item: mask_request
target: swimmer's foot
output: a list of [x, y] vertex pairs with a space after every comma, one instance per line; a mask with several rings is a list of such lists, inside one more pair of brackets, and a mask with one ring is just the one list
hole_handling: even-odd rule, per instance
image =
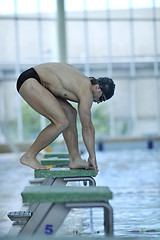
[[24, 165], [26, 165], [34, 169], [39, 170], [48, 170], [51, 169], [40, 164], [38, 160], [35, 158], [31, 158], [27, 157], [25, 154], [20, 158], [20, 162]]
[[88, 163], [80, 158], [78, 159], [76, 159], [73, 161], [70, 160], [69, 168], [72, 169], [85, 169], [88, 165]]

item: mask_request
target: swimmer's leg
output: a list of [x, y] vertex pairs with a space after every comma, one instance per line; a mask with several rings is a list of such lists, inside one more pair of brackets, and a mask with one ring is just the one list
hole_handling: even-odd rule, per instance
[[89, 164], [85, 161], [81, 159], [78, 147], [78, 136], [76, 124], [77, 112], [76, 110], [71, 104], [64, 100], [60, 99], [58, 99], [64, 111], [69, 122], [69, 124], [67, 128], [63, 131], [63, 136], [67, 146], [69, 153], [70, 158], [70, 162], [69, 167], [72, 169], [85, 169], [88, 165]]
[[39, 113], [44, 116], [51, 121], [51, 124], [44, 129], [40, 133], [35, 141], [24, 155], [21, 157], [20, 162], [34, 169], [49, 169], [40, 164], [36, 157], [39, 152], [55, 140], [63, 131], [68, 125], [68, 121], [62, 108], [59, 102], [53, 94], [52, 94], [37, 81], [33, 79], [28, 79], [30, 80], [25, 81], [21, 87], [19, 92], [20, 94], [27, 103], [35, 110]]
[[43, 130], [40, 133], [35, 141], [28, 150], [21, 158], [20, 161], [21, 163], [30, 167], [34, 169], [39, 169], [43, 170], [48, 169], [48, 168], [40, 164], [38, 160], [36, 158], [37, 154], [43, 149], [47, 146], [54, 141], [54, 140], [59, 134], [60, 133], [57, 129], [56, 125], [51, 123], [49, 126], [48, 126]]

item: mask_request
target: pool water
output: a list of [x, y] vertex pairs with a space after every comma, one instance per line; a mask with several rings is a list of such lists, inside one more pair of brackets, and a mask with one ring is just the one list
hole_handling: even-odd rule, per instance
[[[160, 151], [155, 151], [125, 150], [127, 151], [101, 152], [97, 152], [97, 157], [99, 168], [99, 173], [96, 179], [97, 186], [108, 186], [113, 193], [113, 198], [110, 202], [114, 212], [114, 235], [117, 236], [132, 237], [130, 236], [139, 237], [150, 237], [160, 239]], [[80, 234], [85, 233], [93, 233], [99, 235], [104, 235], [103, 228], [103, 209], [92, 209], [93, 221], [93, 226], [90, 221], [90, 211], [82, 210], [85, 221], [78, 224], [81, 226]], [[69, 235], [71, 231], [66, 222], [65, 232], [67, 230]], [[81, 211], [76, 209], [74, 214], [83, 215], [77, 211]], [[69, 226], [74, 224], [70, 222]], [[78, 228], [75, 224], [74, 228]], [[70, 219], [71, 221], [73, 216], [71, 216]]]
[[[97, 158], [99, 169], [99, 174], [95, 179], [98, 186], [108, 186], [113, 193], [113, 198], [110, 202], [114, 212], [114, 236], [135, 237], [148, 237], [160, 239], [160, 217], [160, 150], [129, 150], [117, 151], [97, 152]], [[15, 234], [16, 235], [20, 229], [20, 226], [13, 227], [11, 222], [6, 215], [10, 211], [18, 210], [22, 209], [22, 203], [20, 194], [31, 179], [33, 179], [33, 170], [19, 164], [18, 160], [19, 156], [14, 154], [0, 154], [0, 161], [1, 165], [0, 174], [0, 190], [1, 194], [0, 201], [0, 236]], [[103, 222], [103, 211], [100, 207], [95, 209], [73, 209], [67, 217], [62, 227], [58, 230], [57, 235], [65, 234], [69, 235], [73, 234], [78, 235], [89, 235], [96, 234], [97, 236], [104, 235]], [[133, 230], [139, 231], [141, 232], [132, 232]], [[148, 232], [148, 230], [153, 230], [155, 231]]]
[[[115, 235], [123, 235], [125, 236], [136, 235], [137, 233], [132, 233], [128, 231], [144, 229], [147, 230], [152, 229], [156, 229], [160, 228], [160, 151], [149, 151], [132, 150], [128, 151], [124, 151], [110, 152], [104, 154], [98, 153], [98, 159], [100, 162], [100, 173], [97, 177], [97, 185], [108, 185], [114, 194], [113, 201], [110, 202], [114, 210], [114, 223]], [[160, 231], [148, 233], [149, 232], [139, 232], [138, 236], [143, 234], [143, 236], [151, 235], [155, 237], [160, 238]]]

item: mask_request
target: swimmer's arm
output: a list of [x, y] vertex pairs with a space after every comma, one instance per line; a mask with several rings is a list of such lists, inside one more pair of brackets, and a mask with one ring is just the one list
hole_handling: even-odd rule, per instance
[[95, 145], [95, 131], [91, 118], [91, 107], [93, 100], [92, 100], [93, 98], [92, 97], [90, 101], [84, 97], [82, 98], [78, 105], [78, 108], [80, 119], [82, 126], [82, 134], [85, 145], [89, 154], [88, 165], [87, 169], [92, 168], [94, 168], [96, 172], [98, 172], [97, 161], [96, 163]]

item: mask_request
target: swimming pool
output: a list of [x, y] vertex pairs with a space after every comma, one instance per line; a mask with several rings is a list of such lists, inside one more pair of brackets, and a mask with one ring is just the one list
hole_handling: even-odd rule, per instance
[[[140, 236], [145, 237], [160, 238], [160, 231], [150, 232], [130, 232], [133, 230], [153, 230], [160, 228], [160, 150], [116, 150], [118, 151], [97, 152], [97, 157], [99, 168], [99, 173], [96, 179], [97, 186], [108, 186], [113, 193], [113, 200], [110, 202], [114, 211], [114, 236], [120, 236], [133, 237]], [[8, 211], [19, 210], [21, 207], [21, 198], [20, 193], [28, 183], [29, 180], [33, 178], [33, 170], [19, 164], [18, 161], [19, 156], [10, 154], [6, 155], [0, 155], [1, 168], [0, 171], [0, 179], [1, 183], [0, 190], [1, 194], [0, 207], [0, 237], [10, 232], [10, 234], [17, 233], [20, 227], [15, 228], [11, 228], [11, 222], [6, 216]], [[57, 234], [74, 234], [87, 235], [94, 232], [97, 235], [104, 235], [103, 228], [103, 210], [98, 208], [92, 210], [93, 220], [93, 224], [91, 223], [90, 218], [91, 213], [89, 209], [74, 209], [66, 219], [64, 225], [59, 230]]]
[[126, 236], [143, 234], [143, 236], [153, 235], [159, 237], [160, 237], [160, 232], [146, 232], [134, 233], [128, 232], [133, 230], [148, 229], [156, 229], [160, 228], [160, 151], [148, 151], [133, 150], [131, 151], [118, 151], [105, 153], [104, 155], [100, 153], [98, 155], [98, 159], [100, 163], [100, 173], [97, 177], [97, 185], [103, 185], [107, 184], [113, 192], [114, 196], [113, 201], [111, 201], [114, 211], [114, 221], [115, 235], [122, 235]]
[[[109, 186], [109, 187], [113, 193], [113, 200], [110, 202], [114, 211], [114, 236], [135, 237], [145, 237], [160, 238], [160, 151], [145, 150], [147, 151], [136, 150], [120, 151], [97, 152], [97, 157], [99, 168], [99, 173], [96, 179], [97, 186]], [[85, 210], [75, 210], [74, 214], [83, 215], [84, 220], [78, 222], [74, 221], [75, 226], [70, 227], [72, 221], [74, 217], [74, 215], [67, 219], [69, 223], [69, 225], [66, 220], [66, 226], [61, 229], [62, 232], [66, 231], [70, 234], [77, 231], [78, 234], [89, 233], [92, 231], [98, 235], [103, 235], [103, 211], [100, 209], [93, 209], [93, 226], [91, 226], [89, 218], [90, 216], [90, 212]], [[149, 232], [147, 230], [155, 230]], [[135, 233], [131, 231], [136, 230]]]

